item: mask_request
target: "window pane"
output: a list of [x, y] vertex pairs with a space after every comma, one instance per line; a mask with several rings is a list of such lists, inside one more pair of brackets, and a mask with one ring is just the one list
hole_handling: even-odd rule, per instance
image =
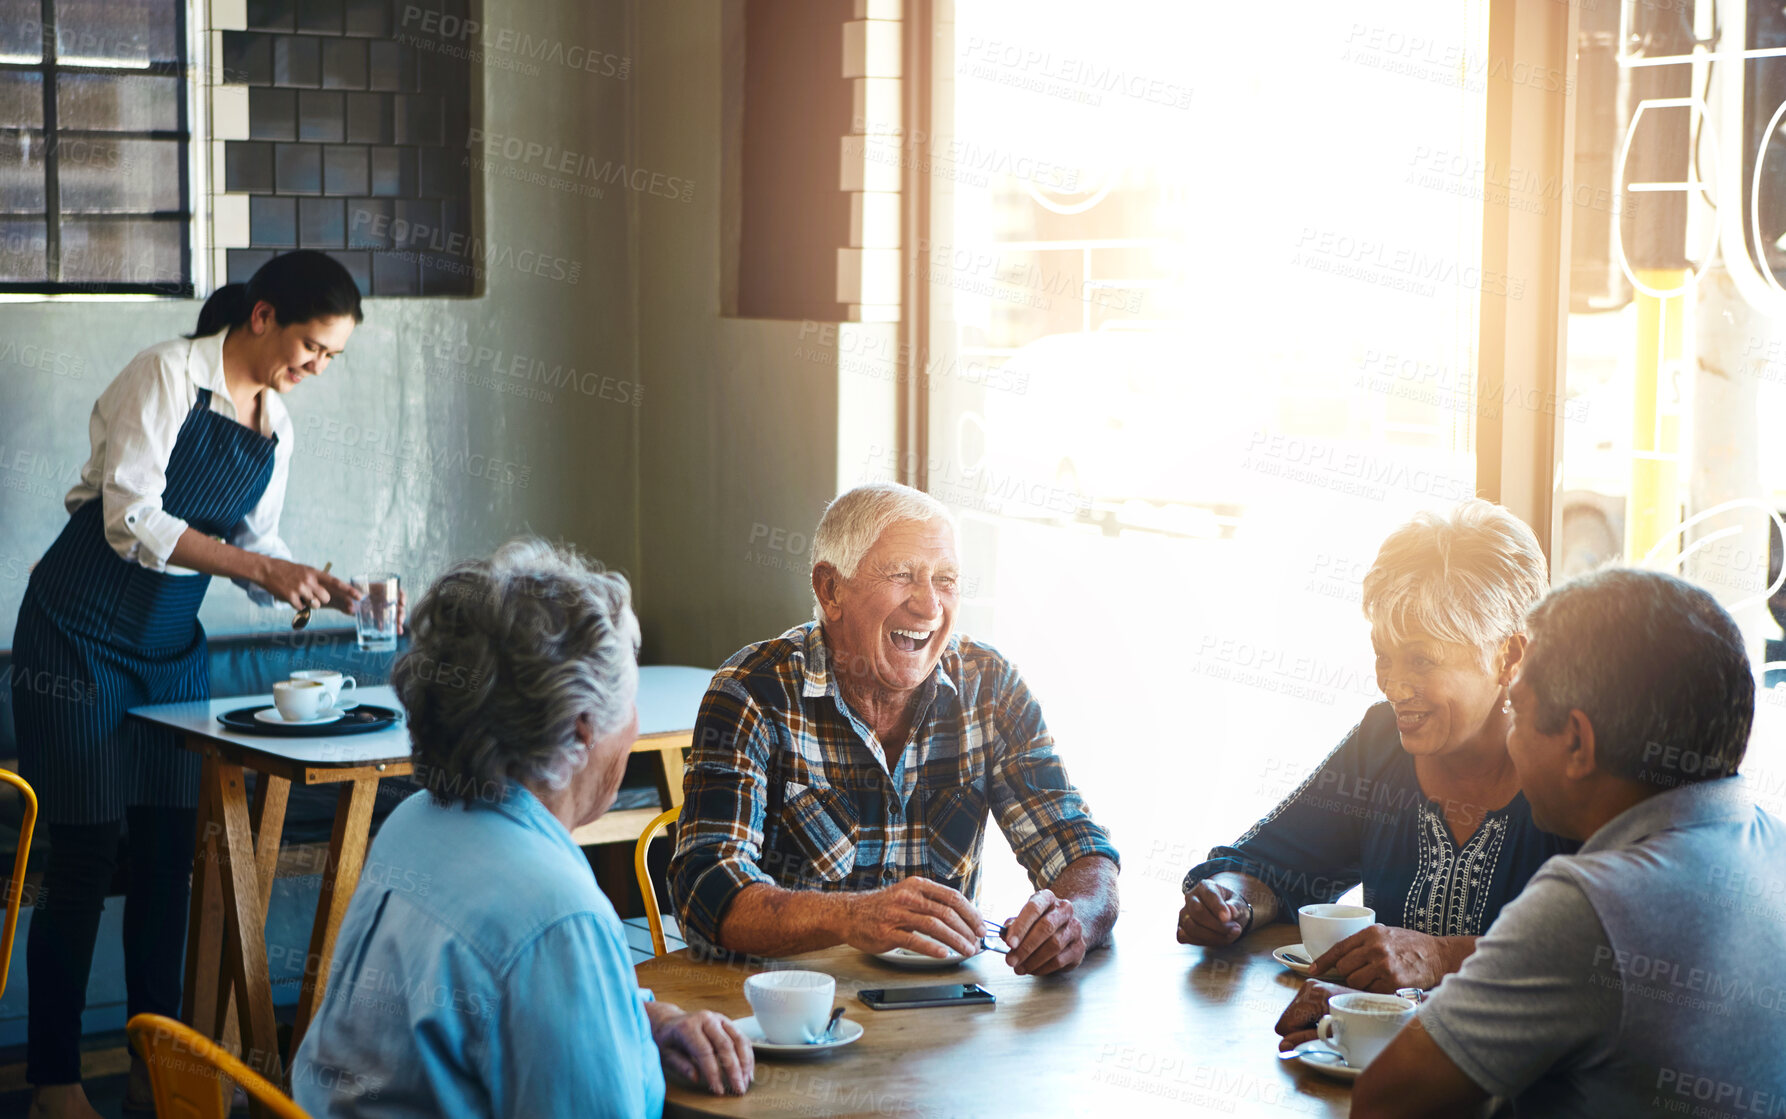
[[58, 60], [67, 65], [144, 66], [153, 61], [168, 61], [178, 58], [176, 0], [58, 0], [56, 33]]
[[72, 283], [175, 284], [182, 280], [181, 253], [185, 229], [185, 222], [120, 220], [89, 222], [65, 219], [61, 226], [62, 281]]
[[0, 62], [34, 63], [42, 59], [42, 30], [40, 21], [41, 9], [39, 0], [0, 0]]
[[0, 282], [43, 282], [46, 278], [46, 227], [43, 221], [0, 220]]
[[45, 208], [45, 184], [43, 167], [44, 137], [41, 132], [0, 133], [0, 212], [43, 212]]
[[0, 127], [27, 127], [40, 128], [43, 123], [43, 92], [41, 75], [36, 73], [2, 72], [0, 76]]
[[[1715, 78], [1694, 55], [1695, 43], [1712, 37], [1721, 6], [1689, 0], [1663, 13], [1646, 4], [1626, 5], [1627, 41], [1619, 41], [1620, 7], [1582, 12], [1577, 91], [1571, 260], [1574, 277], [1567, 326], [1566, 398], [1553, 420], [1561, 433], [1561, 513], [1553, 576], [1569, 576], [1610, 561], [1677, 573], [1715, 597], [1739, 623], [1763, 691], [1744, 767], [1771, 812], [1786, 811], [1786, 604], [1778, 524], [1786, 514], [1786, 319], [1780, 293], [1786, 271], [1786, 135], [1768, 129], [1786, 98], [1786, 59], [1764, 55], [1718, 62]], [[1778, 5], [1748, 4], [1746, 42], [1762, 49], [1781, 41], [1786, 23]], [[1744, 54], [1744, 38], [1726, 34], [1719, 53]], [[1729, 96], [1726, 66], [1742, 77], [1741, 97]]]
[[64, 74], [57, 80], [58, 125], [65, 128], [123, 131], [172, 131], [179, 127], [180, 79], [173, 77]]
[[[910, 126], [875, 163], [927, 167], [933, 194], [928, 293], [934, 321], [923, 371], [929, 389], [928, 490], [960, 513], [965, 588], [959, 628], [1010, 655], [1039, 696], [1074, 777], [1100, 817], [1131, 822], [1123, 848], [1175, 852], [1124, 873], [1172, 884], [1213, 845], [1230, 842], [1292, 789], [1373, 702], [1380, 701], [1358, 587], [1385, 536], [1419, 510], [1445, 510], [1474, 495], [1473, 429], [1482, 214], [1467, 177], [1429, 185], [1407, 171], [1426, 152], [1479, 168], [1485, 159], [1486, 22], [1470, 4], [1410, 0], [1361, 6], [1298, 4], [1292, 17], [1237, 6], [1235, 19], [1262, 27], [1264, 49], [1238, 49], [1185, 0], [1137, 0], [1099, 7], [1096, 20], [1076, 0], [960, 0], [940, 6], [932, 139], [914, 149]], [[1164, 728], [1182, 727], [1190, 710], [1197, 729], [1175, 738], [1175, 764], [1223, 792], [1187, 821], [1180, 788], [1140, 780]], [[1396, 44], [1425, 43], [1442, 63], [1410, 67], [1393, 49], [1360, 50], [1356, 11], [1367, 8]], [[1118, 649], [1124, 702], [1085, 685], [1087, 649]], [[887, 479], [905, 463], [871, 453], [849, 480]], [[995, 898], [1007, 864], [988, 857], [984, 889]]]
[[62, 140], [59, 147], [59, 180], [62, 210], [76, 212], [138, 212], [181, 210], [179, 166], [181, 144], [177, 141], [117, 140], [98, 138], [71, 138]]

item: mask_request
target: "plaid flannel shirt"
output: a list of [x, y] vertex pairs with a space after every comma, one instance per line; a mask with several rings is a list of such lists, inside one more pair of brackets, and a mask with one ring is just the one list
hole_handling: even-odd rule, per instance
[[717, 946], [719, 925], [735, 896], [754, 883], [833, 891], [875, 889], [912, 876], [932, 878], [976, 898], [985, 821], [992, 814], [1035, 886], [1048, 884], [1076, 859], [1095, 854], [1118, 860], [1118, 853], [1068, 779], [1037, 703], [1013, 666], [989, 646], [954, 636], [919, 694], [910, 740], [887, 763], [874, 748], [872, 730], [847, 706], [836, 685], [822, 628], [814, 621], [738, 652], [717, 672], [703, 702], [684, 779], [685, 796], [669, 875], [672, 898], [685, 935]]

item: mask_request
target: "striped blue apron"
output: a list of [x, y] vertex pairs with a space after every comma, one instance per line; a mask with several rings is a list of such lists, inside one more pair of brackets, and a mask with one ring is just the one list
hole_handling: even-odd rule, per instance
[[[68, 824], [104, 823], [122, 819], [127, 805], [195, 806], [201, 759], [177, 745], [172, 732], [125, 718], [126, 709], [143, 704], [200, 700], [210, 696], [205, 633], [196, 618], [211, 577], [157, 572], [121, 558], [105, 540], [101, 497], [79, 506], [31, 575], [14, 636], [12, 693], [22, 775], [34, 785], [45, 821]], [[182, 426], [166, 467], [163, 509], [206, 535], [225, 537], [259, 502], [272, 474], [276, 442], [210, 409], [211, 391], [202, 389]]]

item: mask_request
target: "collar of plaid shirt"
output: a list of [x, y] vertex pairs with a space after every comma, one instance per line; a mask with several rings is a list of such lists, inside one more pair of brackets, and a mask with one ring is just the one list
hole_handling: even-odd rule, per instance
[[[891, 777], [898, 765], [889, 763], [876, 736], [848, 703], [831, 672], [831, 657], [822, 624], [815, 622], [807, 625], [802, 652], [797, 654], [802, 678], [802, 696], [808, 698], [833, 697], [839, 710]], [[939, 688], [946, 689], [954, 698], [959, 699], [959, 687], [944, 665], [959, 654], [959, 636], [952, 634], [937, 664], [920, 689], [911, 730], [913, 737], [919, 734]], [[898, 744], [903, 753], [906, 743]]]

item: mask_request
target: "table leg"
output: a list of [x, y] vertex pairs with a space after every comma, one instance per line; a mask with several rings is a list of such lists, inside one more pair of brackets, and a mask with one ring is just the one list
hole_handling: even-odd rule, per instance
[[[255, 859], [261, 918], [264, 925], [269, 910], [289, 792], [290, 779], [260, 773], [250, 814], [256, 844]], [[212, 1036], [232, 1052], [240, 1052], [240, 1036], [235, 1016], [240, 1003], [233, 985], [225, 990], [217, 1006], [216, 1031]], [[208, 959], [218, 959], [214, 952]], [[216, 907], [221, 914], [220, 901]]]
[[251, 819], [256, 839], [256, 867], [258, 884], [262, 901], [262, 917], [264, 922], [269, 906], [277, 867], [290, 786], [290, 779], [263, 773], [258, 778]]
[[361, 873], [378, 786], [377, 778], [362, 778], [345, 785], [339, 794], [331, 838], [328, 864], [324, 867], [317, 912], [290, 1041], [290, 1054], [294, 1057], [326, 991], [337, 933]]
[[213, 1040], [220, 1039], [219, 970], [216, 963], [221, 957], [224, 928], [224, 914], [219, 876], [219, 826], [216, 809], [217, 762], [197, 746], [188, 746], [203, 756], [190, 901], [185, 973], [182, 1005], [186, 1023]]
[[664, 747], [659, 751], [662, 772], [659, 780], [660, 802], [665, 808], [680, 807], [684, 801], [683, 781], [685, 762], [684, 745], [678, 744]]
[[224, 907], [233, 935], [225, 938], [224, 955], [227, 972], [236, 995], [241, 1024], [243, 1062], [277, 1084], [282, 1078], [266, 950], [264, 903], [259, 891], [253, 837], [250, 825], [243, 766], [216, 762], [218, 778], [216, 790], [224, 856], [220, 870]]

